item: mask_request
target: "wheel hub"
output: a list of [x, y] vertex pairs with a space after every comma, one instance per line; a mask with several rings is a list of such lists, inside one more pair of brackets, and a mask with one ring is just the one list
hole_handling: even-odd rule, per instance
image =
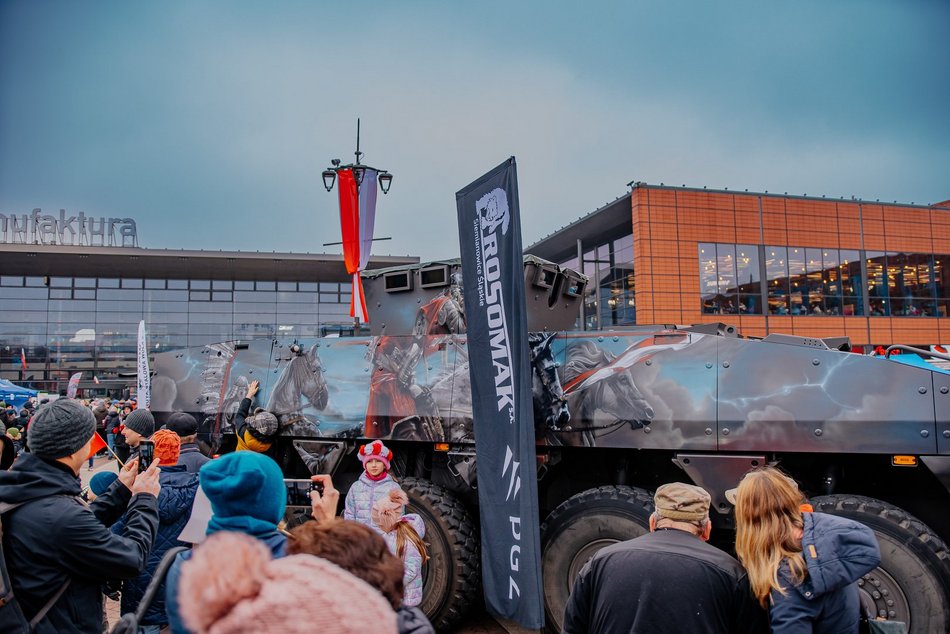
[[909, 603], [900, 586], [893, 577], [881, 568], [877, 568], [858, 580], [860, 600], [871, 616], [893, 620], [899, 620], [905, 622], [909, 632], [911, 629], [911, 614]]
[[571, 586], [584, 565], [600, 550], [605, 547], [620, 542], [616, 539], [605, 539], [595, 540], [580, 548], [572, 559], [569, 568], [568, 580]]

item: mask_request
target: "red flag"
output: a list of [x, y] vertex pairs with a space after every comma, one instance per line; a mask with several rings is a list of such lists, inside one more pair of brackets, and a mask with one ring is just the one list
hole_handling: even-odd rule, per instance
[[100, 382], [97, 376], [94, 375], [94, 383], [99, 386]]
[[28, 369], [28, 367], [24, 348], [21, 348], [21, 353], [20, 357], [22, 369], [24, 370]]
[[344, 260], [347, 271], [352, 277], [353, 286], [350, 309], [350, 316], [359, 317], [362, 322], [368, 322], [368, 318], [359, 270], [360, 266], [360, 225], [359, 194], [356, 180], [352, 168], [338, 170], [340, 201], [340, 215]]
[[107, 444], [98, 433], [99, 432], [95, 432], [92, 441], [89, 455], [88, 455], [87, 459], [92, 458], [96, 454], [109, 446]]

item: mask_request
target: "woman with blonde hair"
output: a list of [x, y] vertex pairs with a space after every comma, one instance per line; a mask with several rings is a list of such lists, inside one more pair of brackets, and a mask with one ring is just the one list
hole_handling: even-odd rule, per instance
[[858, 522], [832, 515], [802, 511], [801, 506], [805, 500], [795, 481], [775, 468], [765, 467], [748, 473], [736, 489], [726, 495], [734, 501], [736, 522], [736, 550], [740, 561], [747, 570], [752, 593], [769, 613], [772, 632], [850, 633], [859, 631], [860, 605], [856, 581], [880, 564], [880, 550], [873, 532]]

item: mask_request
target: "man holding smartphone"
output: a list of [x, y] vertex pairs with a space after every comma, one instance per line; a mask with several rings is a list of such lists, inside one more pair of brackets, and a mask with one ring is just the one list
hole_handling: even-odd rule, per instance
[[[160, 486], [157, 460], [140, 475], [137, 459], [129, 460], [121, 471], [116, 482], [90, 505], [80, 499], [80, 469], [89, 454], [96, 423], [91, 410], [72, 399], [60, 399], [41, 406], [33, 418], [29, 432], [30, 452], [21, 456], [9, 471], [0, 472], [0, 510], [3, 526], [3, 547], [14, 594], [27, 619], [34, 619], [43, 609], [48, 611], [33, 630], [38, 633], [67, 632], [99, 632], [102, 628], [102, 585], [106, 580], [135, 578], [144, 567], [156, 535], [159, 520], [157, 502]], [[114, 534], [107, 528], [126, 512], [127, 520], [121, 534]]]
[[124, 427], [121, 433], [132, 450], [129, 459], [135, 458], [138, 454], [141, 441], [150, 439], [155, 430], [154, 419], [150, 411], [143, 409], [136, 409], [127, 416], [124, 422]]

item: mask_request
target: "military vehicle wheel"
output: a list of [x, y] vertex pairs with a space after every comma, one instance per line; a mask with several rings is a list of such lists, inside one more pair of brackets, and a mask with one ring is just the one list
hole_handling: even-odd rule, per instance
[[437, 631], [449, 630], [465, 615], [473, 601], [480, 593], [480, 559], [478, 527], [462, 503], [444, 488], [422, 479], [404, 478], [398, 481], [409, 497], [407, 513], [418, 513], [424, 521], [426, 532], [424, 540], [428, 547], [429, 560], [423, 569], [423, 600], [420, 607], [430, 620]]
[[873, 530], [879, 542], [882, 558], [881, 565], [858, 582], [861, 592], [861, 599], [872, 614], [906, 622], [909, 632], [949, 632], [950, 628], [946, 606], [950, 604], [950, 550], [940, 537], [924, 524], [902, 509], [876, 499], [861, 496], [829, 495], [814, 498], [810, 500], [816, 511], [838, 515], [859, 521]]
[[653, 496], [645, 490], [626, 486], [605, 486], [586, 490], [573, 496], [558, 506], [546, 519], [541, 528], [543, 584], [545, 599], [545, 620], [550, 631], [561, 631], [565, 607], [576, 576], [587, 561], [599, 550], [608, 545], [640, 536], [648, 531], [649, 517], [653, 510]]

